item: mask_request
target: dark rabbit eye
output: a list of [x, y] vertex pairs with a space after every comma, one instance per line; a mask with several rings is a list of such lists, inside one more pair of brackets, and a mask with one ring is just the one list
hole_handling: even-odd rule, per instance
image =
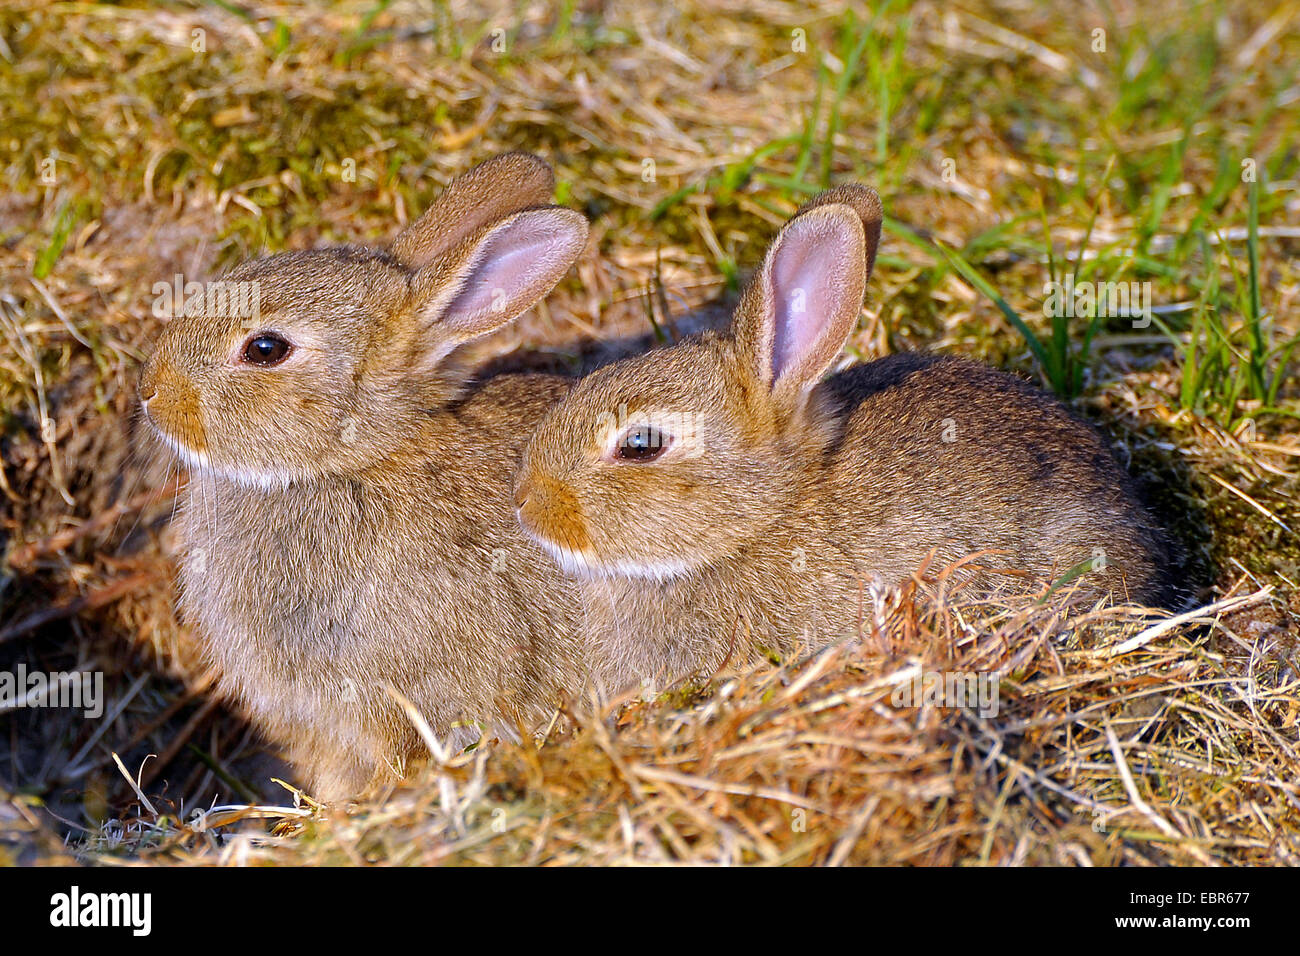
[[292, 344], [276, 334], [264, 333], [256, 336], [248, 341], [244, 349], [243, 358], [248, 363], [264, 367], [277, 365], [284, 361], [292, 351]]
[[637, 462], [647, 462], [655, 460], [663, 454], [671, 444], [673, 438], [652, 425], [638, 425], [630, 428], [621, 436], [615, 451], [615, 457], [621, 460]]

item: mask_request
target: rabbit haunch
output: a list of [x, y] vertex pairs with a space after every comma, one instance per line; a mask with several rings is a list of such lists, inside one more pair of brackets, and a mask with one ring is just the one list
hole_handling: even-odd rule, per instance
[[[880, 235], [881, 209], [874, 190], [850, 185], [826, 192], [802, 208], [781, 231], [739, 303], [730, 334], [710, 333], [595, 371], [543, 418], [527, 449], [514, 492], [522, 527], [579, 580], [597, 677], [609, 692], [716, 668], [730, 654], [739, 659], [764, 646], [787, 650], [856, 633], [871, 609], [870, 588], [897, 583], [924, 567], [935, 573], [965, 560], [979, 589], [1028, 589], [1082, 568], [1080, 587], [1121, 600], [1156, 601], [1162, 596], [1165, 547], [1099, 435], [1050, 397], [1011, 376], [967, 360], [900, 354], [821, 379], [854, 329]], [[611, 410], [625, 407], [636, 428], [652, 428], [656, 443], [651, 451], [618, 424]], [[691, 438], [680, 442], [658, 417], [691, 415]]]
[[193, 469], [182, 507], [181, 609], [194, 623], [225, 685], [328, 799], [352, 793], [424, 749], [395, 696], [407, 699], [443, 737], [459, 722], [480, 722], [502, 733], [537, 723], [583, 675], [572, 588], [516, 526], [510, 502], [510, 483], [530, 428], [566, 388], [565, 380], [539, 375], [502, 375], [471, 387], [452, 353], [458, 345], [503, 325], [534, 305], [561, 279], [584, 248], [588, 224], [577, 212], [548, 206], [554, 180], [546, 163], [525, 154], [506, 154], [463, 174], [387, 251], [348, 247], [285, 253], [243, 264], [228, 278], [258, 283], [261, 316], [256, 329], [231, 316], [181, 315], [165, 326], [140, 378], [146, 416], [163, 438]]

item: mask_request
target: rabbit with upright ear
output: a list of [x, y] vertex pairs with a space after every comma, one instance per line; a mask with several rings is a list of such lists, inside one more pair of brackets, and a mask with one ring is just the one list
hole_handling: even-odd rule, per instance
[[549, 165], [528, 154], [505, 154], [453, 180], [436, 203], [386, 250], [349, 246], [283, 253], [239, 265], [225, 282], [250, 284], [253, 315], [183, 314], [166, 324], [141, 374], [140, 389], [147, 420], [191, 470], [182, 508], [181, 611], [194, 622], [225, 686], [328, 800], [350, 794], [424, 749], [399, 699], [410, 702], [441, 736], [459, 724], [489, 723], [501, 733], [537, 722], [583, 676], [571, 585], [518, 529], [509, 497], [512, 478], [531, 427], [568, 386], [563, 378], [503, 375], [471, 387], [454, 354], [456, 346], [503, 326], [544, 298], [585, 248], [588, 224], [580, 213], [549, 205], [554, 180]]
[[1162, 595], [1165, 546], [1100, 436], [1056, 401], [1012, 376], [963, 359], [900, 354], [822, 379], [855, 327], [880, 235], [882, 212], [873, 189], [845, 185], [810, 200], [780, 231], [738, 305], [730, 334], [709, 333], [596, 370], [545, 416], [526, 449], [514, 493], [521, 526], [581, 583], [597, 678], [609, 692], [712, 669], [762, 646], [786, 651], [855, 633], [862, 623], [864, 584], [899, 582], [927, 563], [939, 569], [987, 549], [976, 585], [1028, 587], [1084, 569], [1080, 586], [1119, 599], [1154, 602]]

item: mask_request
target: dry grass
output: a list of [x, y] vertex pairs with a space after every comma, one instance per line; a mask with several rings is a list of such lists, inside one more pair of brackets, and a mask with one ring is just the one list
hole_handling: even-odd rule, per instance
[[[1296, 334], [1297, 116], [1300, 6], [1258, 12], [1196, 5], [897, 4], [862, 32], [839, 3], [477, 5], [396, 3], [346, 2], [328, 9], [278, 2], [245, 16], [214, 3], [140, 8], [29, 1], [0, 10], [0, 157], [9, 187], [0, 203], [0, 533], [9, 539], [0, 580], [0, 667], [103, 671], [110, 715], [97, 722], [61, 710], [0, 712], [0, 861], [617, 863], [1300, 863], [1300, 730], [1298, 398], [1288, 379], [1272, 408], [1247, 396], [1181, 389], [1187, 347], [1201, 334], [1171, 309], [1167, 331], [1112, 321], [1094, 339], [1081, 406], [1111, 432], [1188, 548], [1187, 577], [1208, 612], [1163, 629], [1123, 608], [1082, 608], [1065, 593], [1012, 606], [974, 606], [931, 595], [932, 582], [880, 599], [857, 642], [797, 662], [740, 671], [606, 714], [578, 701], [539, 746], [489, 743], [346, 811], [298, 808], [254, 733], [212, 696], [192, 639], [172, 616], [171, 496], [134, 427], [133, 371], [153, 332], [151, 286], [180, 272], [199, 280], [256, 251], [343, 240], [383, 241], [453, 174], [501, 148], [534, 148], [557, 165], [563, 199], [593, 217], [593, 246], [549, 304], [482, 347], [482, 356], [577, 368], [580, 340], [642, 333], [732, 289], [799, 198], [825, 181], [855, 178], [878, 184], [892, 220], [854, 352], [869, 356], [904, 347], [960, 351], [1032, 374], [1023, 338], [929, 246], [933, 238], [959, 250], [1039, 332], [1049, 252], [1059, 268], [1085, 243], [1094, 278], [1151, 280], [1157, 304], [1197, 303], [1211, 270], [1226, 290], [1213, 312], [1241, 355], [1250, 323], [1239, 303], [1247, 203], [1238, 160], [1250, 156], [1263, 172], [1258, 253], [1267, 336], [1280, 345]], [[1000, 712], [893, 706], [894, 686], [913, 671], [997, 671]], [[1091, 51], [1093, 26], [1107, 26], [1110, 55]], [[205, 30], [206, 54], [191, 51], [193, 29]]]

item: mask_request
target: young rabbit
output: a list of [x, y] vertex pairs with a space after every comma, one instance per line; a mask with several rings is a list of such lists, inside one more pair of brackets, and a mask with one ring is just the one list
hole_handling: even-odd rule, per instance
[[1010, 375], [962, 359], [900, 354], [820, 380], [855, 327], [880, 235], [882, 211], [873, 189], [847, 185], [820, 194], [782, 228], [736, 309], [731, 334], [708, 333], [595, 371], [544, 417], [526, 450], [514, 493], [522, 528], [583, 584], [584, 611], [596, 662], [594, 675], [609, 693], [711, 669], [760, 647], [813, 646], [857, 631], [864, 614], [863, 586], [901, 581], [930, 561], [936, 571], [984, 549], [982, 587], [1030, 587], [1086, 565], [1083, 587], [1124, 600], [1158, 600], [1165, 554], [1161, 540], [1099, 435], [1047, 396]]
[[192, 470], [183, 503], [182, 613], [193, 620], [226, 686], [268, 736], [282, 744], [322, 798], [331, 799], [358, 792], [377, 774], [425, 750], [389, 687], [411, 702], [440, 736], [461, 721], [493, 721], [501, 731], [540, 720], [563, 692], [583, 680], [572, 587], [517, 527], [509, 492], [522, 447], [534, 424], [567, 385], [561, 378], [504, 375], [472, 387], [451, 353], [457, 346], [509, 322], [544, 298], [585, 248], [588, 222], [575, 211], [548, 205], [554, 182], [549, 166], [531, 155], [506, 153], [464, 174], [386, 250], [352, 246], [283, 253], [237, 266], [226, 281], [257, 283], [259, 314], [251, 318], [186, 313], [167, 323], [141, 374], [140, 391], [148, 421]]

